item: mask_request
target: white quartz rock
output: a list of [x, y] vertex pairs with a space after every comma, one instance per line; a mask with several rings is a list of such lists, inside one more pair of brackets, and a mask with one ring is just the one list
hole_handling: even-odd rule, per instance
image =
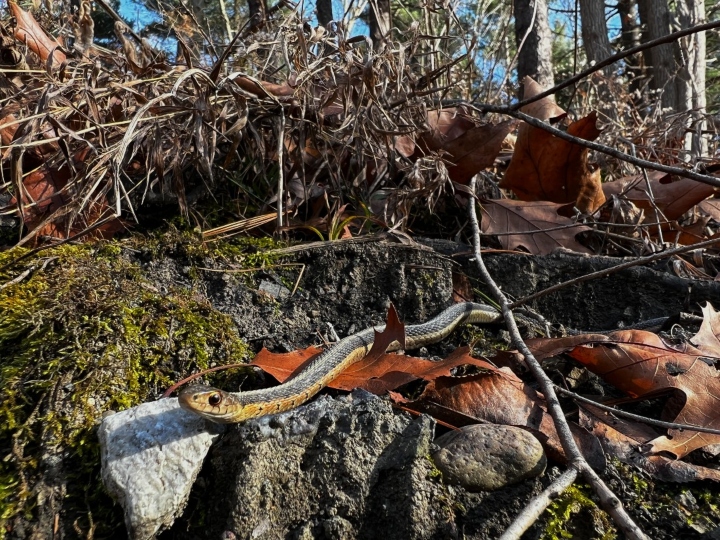
[[202, 466], [203, 461], [212, 443], [219, 435], [218, 428], [201, 418], [180, 408], [176, 397], [147, 403], [106, 417], [99, 426], [99, 437], [102, 454], [102, 478], [107, 491], [119, 501], [124, 510], [126, 524], [130, 538], [140, 540], [153, 538], [162, 530], [170, 526], [184, 508], [195, 480]]

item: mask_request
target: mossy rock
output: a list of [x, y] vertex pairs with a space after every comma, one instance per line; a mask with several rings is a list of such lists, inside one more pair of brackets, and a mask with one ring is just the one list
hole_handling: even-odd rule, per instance
[[33, 254], [20, 248], [0, 253], [0, 444], [0, 536], [50, 538], [55, 527], [68, 536], [125, 537], [121, 511], [104, 492], [100, 480], [100, 458], [95, 428], [104, 411], [125, 409], [159, 396], [169, 385], [195, 371], [217, 365], [247, 361], [251, 353], [228, 316], [217, 311], [190, 285], [167, 285], [162, 293], [144, 274], [137, 255], [142, 252], [175, 251], [191, 267], [215, 258], [251, 266], [262, 264], [263, 249], [248, 250], [249, 241], [206, 247], [191, 234], [174, 234], [84, 245], [65, 245]]

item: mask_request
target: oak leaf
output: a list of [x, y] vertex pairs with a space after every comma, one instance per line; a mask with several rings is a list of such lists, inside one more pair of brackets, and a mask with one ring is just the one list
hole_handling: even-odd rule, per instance
[[657, 432], [650, 426], [613, 416], [594, 406], [582, 404], [579, 411], [579, 424], [597, 436], [606, 452], [623, 462], [636, 466], [661, 481], [686, 482], [701, 480], [720, 481], [720, 471], [678, 460], [671, 459], [661, 455], [646, 455], [638, 450], [647, 440], [651, 440], [657, 436]]
[[504, 141], [516, 125], [515, 119], [495, 124], [490, 123], [480, 124], [462, 108], [449, 108], [436, 111], [428, 111], [426, 121], [429, 129], [419, 134], [415, 143], [409, 136], [395, 137], [395, 147], [403, 156], [413, 159], [418, 159], [430, 153], [436, 153], [448, 162], [447, 167], [450, 179], [461, 184], [467, 184], [474, 175], [488, 167], [492, 166], [503, 145]]
[[[591, 213], [606, 201], [601, 186], [601, 170], [591, 168], [588, 159], [589, 152], [587, 148], [556, 137], [546, 131], [523, 122], [519, 128], [513, 156], [503, 179], [499, 185], [503, 188], [512, 190], [520, 200], [531, 201], [543, 200], [559, 203], [574, 203], [581, 212]], [[549, 96], [522, 107], [521, 111], [542, 121], [567, 120], [565, 111], [556, 104], [553, 97]], [[567, 133], [576, 137], [591, 141], [596, 139], [600, 133], [596, 126], [597, 114], [593, 112], [586, 117], [567, 125]], [[527, 76], [524, 80], [524, 97], [529, 98], [542, 92], [542, 86]]]
[[[689, 345], [672, 347], [663, 342], [661, 338], [650, 332], [633, 330], [613, 332], [608, 336], [610, 341], [592, 342], [574, 347], [568, 354], [609, 383], [633, 398], [650, 398], [665, 394], [671, 394], [661, 417], [667, 421], [720, 429], [720, 375], [717, 369], [702, 359], [704, 352]], [[666, 436], [660, 436], [648, 442], [650, 453], [667, 452], [681, 458], [694, 450], [708, 445], [720, 443], [720, 436], [692, 431], [671, 429]]]
[[481, 227], [483, 234], [498, 234], [498, 239], [503, 248], [512, 250], [522, 248], [534, 255], [548, 255], [560, 247], [583, 253], [591, 253], [591, 251], [579, 243], [575, 237], [578, 233], [591, 229], [557, 213], [564, 205], [550, 202], [534, 201], [529, 202], [504, 199], [497, 200], [484, 200], [481, 205], [482, 219]]
[[[441, 361], [434, 361], [408, 356], [404, 354], [380, 353], [374, 356], [368, 356], [349, 367], [328, 384], [330, 388], [349, 391], [359, 387], [381, 396], [410, 382], [420, 379], [431, 381], [442, 376], [449, 376], [454, 368], [464, 365], [473, 365], [482, 369], [496, 369], [489, 362], [471, 357], [467, 353], [467, 349], [459, 349]], [[250, 365], [259, 367], [282, 383], [303, 369], [305, 365], [322, 351], [314, 346], [309, 348], [288, 353], [272, 353], [263, 348]]]
[[[479, 374], [461, 377], [440, 377], [429, 383], [420, 398], [415, 401], [402, 400], [403, 408], [420, 412], [431, 412], [439, 421], [457, 422], [455, 412], [471, 417], [473, 421], [484, 421], [497, 424], [512, 425], [529, 428], [536, 434], [546, 450], [549, 457], [557, 461], [564, 461], [564, 453], [551, 416], [547, 412], [544, 398], [509, 370], [493, 368]], [[571, 424], [571, 431], [583, 454], [593, 467], [600, 469], [604, 468], [605, 462], [604, 455], [596, 438], [575, 424]]]
[[717, 190], [712, 186], [688, 179], [657, 171], [648, 171], [648, 179], [652, 193], [652, 200], [649, 194], [647, 184], [642, 175], [626, 177], [616, 181], [603, 184], [603, 190], [606, 197], [623, 193], [625, 198], [631, 201], [637, 206], [645, 210], [645, 221], [656, 221], [652, 202], [668, 220], [676, 220], [697, 204], [712, 196]]

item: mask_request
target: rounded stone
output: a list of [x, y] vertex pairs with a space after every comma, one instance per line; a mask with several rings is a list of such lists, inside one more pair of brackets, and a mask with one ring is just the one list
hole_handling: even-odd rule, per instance
[[439, 437], [434, 443], [440, 448], [431, 455], [437, 467], [441, 471], [446, 482], [460, 485], [469, 491], [491, 491], [540, 475], [545, 471], [547, 460], [542, 446], [534, 435], [518, 427], [489, 424], [467, 426]]

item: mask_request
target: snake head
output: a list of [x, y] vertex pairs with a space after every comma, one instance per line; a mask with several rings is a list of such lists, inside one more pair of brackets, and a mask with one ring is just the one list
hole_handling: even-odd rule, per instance
[[202, 385], [193, 385], [182, 390], [178, 396], [179, 403], [182, 408], [217, 423], [229, 423], [238, 422], [237, 418], [243, 407], [233, 395], [213, 387]]

